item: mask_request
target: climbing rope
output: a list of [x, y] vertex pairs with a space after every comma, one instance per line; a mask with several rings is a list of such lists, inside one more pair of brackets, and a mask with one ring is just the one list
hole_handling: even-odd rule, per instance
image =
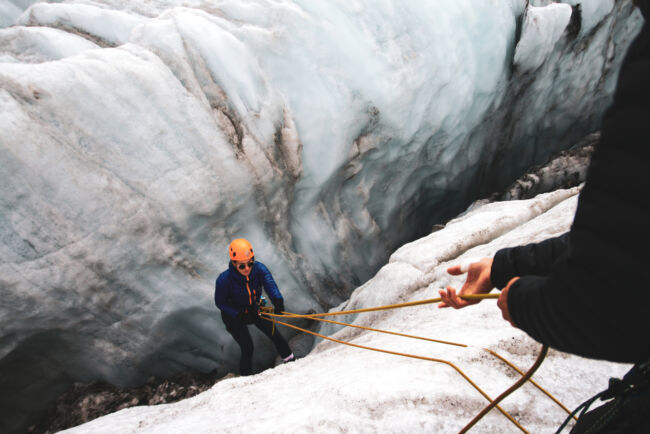
[[514, 384], [495, 399], [487, 406], [471, 421], [458, 433], [460, 434], [464, 434], [472, 427], [486, 414], [505, 398], [531, 378], [534, 373], [539, 367], [543, 361], [548, 351], [548, 346], [544, 345], [543, 346], [535, 362], [525, 375], [523, 376]]
[[[497, 404], [528, 380], [569, 414], [570, 412], [567, 408], [548, 392], [530, 378], [544, 360], [548, 350], [548, 346], [543, 346], [533, 366], [525, 373], [496, 352], [483, 348], [492, 355], [498, 358], [523, 376], [514, 384], [495, 399], [493, 400], [457, 366], [450, 362], [445, 360], [375, 348], [352, 343], [326, 336], [274, 319], [278, 317], [289, 318], [302, 318], [335, 324], [382, 333], [467, 348], [467, 345], [453, 342], [411, 335], [329, 320], [320, 317], [352, 314], [385, 310], [411, 306], [439, 303], [442, 298], [435, 298], [411, 302], [401, 303], [369, 308], [323, 313], [305, 314], [303, 315], [285, 312], [280, 315], [267, 311], [262, 314], [270, 318], [262, 317], [266, 320], [292, 328], [331, 341], [359, 348], [396, 355], [446, 364], [454, 369], [482, 395], [490, 403], [477, 416], [464, 427], [461, 433], [466, 432], [486, 414], [495, 407], [522, 431], [527, 432], [514, 418]], [[499, 294], [478, 294], [476, 295], [464, 295], [460, 298], [469, 299], [493, 299], [498, 298]]]
[[[328, 323], [375, 332], [393, 335], [443, 344], [466, 348], [470, 347], [465, 344], [454, 342], [412, 335], [396, 332], [379, 329], [347, 323], [320, 318], [307, 316], [305, 317], [285, 312], [285, 315], [271, 315], [289, 318], [305, 318]], [[553, 395], [532, 379], [528, 379], [530, 383], [552, 400], [568, 414], [572, 412], [558, 400]], [[482, 348], [482, 349], [503, 362], [518, 373], [524, 377], [525, 373], [515, 365], [496, 352], [487, 348]]]
[[[298, 318], [334, 316], [369, 312], [387, 310], [398, 308], [438, 303], [443, 300], [440, 298], [436, 298], [432, 299], [427, 299], [418, 301], [401, 303], [369, 308], [322, 313], [306, 314], [296, 314], [285, 312], [281, 313], [286, 314]], [[472, 294], [470, 295], [463, 295], [458, 297], [468, 300], [497, 299], [500, 294]]]
[[[388, 350], [371, 347], [340, 340], [327, 336], [290, 324], [276, 320], [265, 318], [268, 321], [273, 321], [277, 323], [315, 336], [338, 343], [358, 348], [395, 355], [445, 364], [453, 368], [485, 398], [490, 403], [494, 402], [486, 392], [485, 392], [461, 370], [461, 369], [451, 362], [441, 359], [404, 353]], [[503, 414], [524, 433], [528, 433], [528, 431], [515, 420], [509, 413], [499, 406], [497, 404], [496, 408]]]

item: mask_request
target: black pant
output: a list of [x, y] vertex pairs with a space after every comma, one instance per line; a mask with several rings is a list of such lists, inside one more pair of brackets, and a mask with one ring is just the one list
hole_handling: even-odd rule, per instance
[[[240, 375], [250, 375], [252, 371], [253, 342], [246, 324], [222, 312], [221, 316], [227, 330], [233, 337], [240, 347], [241, 351], [240, 368]], [[276, 326], [273, 331], [273, 323], [257, 316], [253, 324], [268, 337], [272, 340], [278, 352], [282, 358], [288, 357], [292, 352], [288, 344], [279, 331]]]

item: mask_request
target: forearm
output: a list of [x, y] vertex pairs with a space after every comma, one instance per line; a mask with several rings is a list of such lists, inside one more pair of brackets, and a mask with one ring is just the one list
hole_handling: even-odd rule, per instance
[[508, 295], [508, 303], [510, 316], [515, 326], [521, 329], [537, 341], [559, 350], [589, 357], [612, 359], [614, 352], [604, 344], [608, 339], [606, 333], [598, 332], [599, 324], [580, 312], [584, 302], [570, 295], [572, 289], [562, 286], [562, 282], [551, 276], [526, 276], [517, 280], [510, 288]]

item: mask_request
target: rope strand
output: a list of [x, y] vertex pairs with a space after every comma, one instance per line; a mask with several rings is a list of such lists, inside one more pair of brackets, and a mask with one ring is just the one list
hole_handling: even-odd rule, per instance
[[548, 351], [548, 346], [543, 345], [539, 355], [533, 365], [524, 376], [523, 376], [509, 388], [501, 394], [487, 406], [471, 421], [458, 433], [460, 434], [464, 434], [482, 418], [486, 414], [505, 398], [530, 379], [534, 373], [539, 367], [543, 361]]
[[[323, 335], [283, 322], [263, 317], [263, 319], [295, 329], [328, 340], [342, 344], [368, 350], [417, 359], [441, 363], [449, 366], [453, 368], [485, 398], [488, 402], [492, 403], [493, 401], [487, 394], [459, 368], [451, 362], [445, 360], [416, 355], [371, 347], [352, 343], [340, 340]], [[503, 414], [524, 433], [528, 433], [529, 432], [506, 411], [496, 404], [496, 408]]]
[[[347, 323], [315, 317], [305, 317], [308, 319], [312, 319], [316, 321], [323, 322], [376, 332], [432, 342], [437, 343], [468, 348], [468, 345], [454, 342], [435, 339], [379, 329]], [[571, 411], [549, 392], [531, 378], [528, 381], [548, 397], [560, 407], [568, 414], [571, 414]], [[525, 373], [515, 365], [494, 351], [486, 348], [481, 348], [486, 351], [506, 364], [512, 369], [524, 377]], [[295, 314], [284, 312], [283, 318], [306, 318], [303, 316], [298, 316]], [[578, 419], [574, 415], [574, 419]]]
[[[319, 317], [343, 315], [377, 311], [388, 310], [397, 308], [414, 306], [438, 303], [442, 301], [441, 297], [440, 298], [428, 299], [418, 301], [394, 304], [376, 307], [342, 311], [322, 313], [306, 314], [292, 314], [285, 312], [281, 312], [289, 314], [296, 318]], [[497, 299], [500, 294], [472, 294], [468, 295], [462, 295], [458, 297], [468, 300]], [[276, 314], [271, 314], [271, 316], [283, 316]]]
[[[558, 400], [534, 381], [531, 377], [543, 361], [548, 351], [548, 347], [544, 344], [533, 366], [525, 373], [499, 354], [491, 350], [484, 348], [483, 349], [498, 358], [523, 376], [509, 388], [493, 400], [456, 365], [446, 360], [398, 352], [365, 346], [332, 338], [318, 333], [277, 320], [276, 318], [302, 318], [388, 334], [438, 343], [463, 347], [467, 348], [467, 345], [458, 343], [394, 332], [330, 320], [325, 319], [320, 317], [353, 314], [386, 310], [404, 307], [438, 303], [443, 299], [436, 298], [410, 302], [394, 304], [376, 307], [324, 313], [302, 314], [297, 314], [286, 312], [279, 314], [264, 312], [262, 318], [275, 324], [279, 324], [328, 340], [346, 345], [368, 350], [445, 364], [453, 368], [484, 397], [490, 403], [459, 432], [465, 433], [472, 427], [486, 414], [495, 407], [522, 431], [526, 433], [529, 432], [522, 426], [508, 413], [497, 404], [527, 381], [529, 381], [569, 414], [568, 420], [577, 418]], [[475, 294], [471, 295], [462, 295], [459, 297], [468, 300], [496, 299], [500, 294]]]

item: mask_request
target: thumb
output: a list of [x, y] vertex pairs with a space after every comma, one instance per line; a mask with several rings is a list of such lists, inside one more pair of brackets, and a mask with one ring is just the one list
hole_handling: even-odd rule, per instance
[[462, 268], [460, 264], [452, 266], [448, 268], [447, 267], [447, 272], [452, 275], [459, 275], [464, 274], [465, 271]]

